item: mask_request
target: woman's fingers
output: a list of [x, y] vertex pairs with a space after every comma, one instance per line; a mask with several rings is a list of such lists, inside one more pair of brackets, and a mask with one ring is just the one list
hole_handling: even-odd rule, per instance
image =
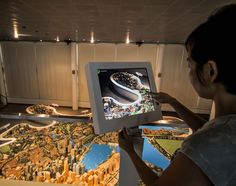
[[128, 136], [129, 138], [127, 130], [124, 126], [123, 131], [124, 136], [127, 140]]
[[155, 92], [148, 91], [147, 93], [151, 95], [155, 95], [159, 93]]
[[120, 131], [118, 135], [119, 135], [119, 139], [124, 138], [123, 135], [124, 137], [123, 132], [124, 131]]
[[162, 92], [156, 93], [158, 92], [148, 92], [148, 93], [152, 98], [153, 100], [159, 104], [160, 103], [168, 103], [168, 102], [171, 97], [167, 94]]
[[161, 102], [162, 104], [162, 101], [160, 93], [152, 92], [148, 92], [148, 93], [155, 102], [159, 105]]

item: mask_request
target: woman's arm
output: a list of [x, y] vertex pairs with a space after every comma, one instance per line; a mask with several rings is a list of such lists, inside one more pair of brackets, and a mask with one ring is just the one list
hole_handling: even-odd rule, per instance
[[206, 121], [206, 120], [194, 113], [182, 104], [177, 100], [171, 96], [166, 93], [160, 92], [161, 93], [156, 93], [150, 92], [150, 94], [156, 102], [161, 103], [168, 104], [172, 106], [181, 119], [183, 119], [190, 128], [194, 131], [195, 131], [202, 127]]
[[183, 153], [179, 152], [169, 166], [162, 174], [158, 180], [154, 183], [149, 186], [199, 186], [211, 186], [213, 185], [211, 181], [209, 179], [195, 163], [185, 155]]
[[208, 186], [212, 185], [211, 181], [208, 178], [202, 171], [195, 163], [182, 153], [178, 153], [170, 165], [163, 173], [159, 178], [144, 162], [136, 153], [134, 149], [132, 141], [125, 130], [124, 130], [119, 133], [119, 143], [120, 147], [126, 151], [134, 164], [139, 175], [143, 182], [148, 186], [204, 186]]
[[136, 170], [137, 170], [140, 177], [146, 185], [150, 185], [155, 182], [158, 178], [158, 177], [146, 164], [137, 154], [134, 149], [132, 141], [125, 130], [124, 130], [119, 133], [119, 146], [127, 152], [130, 157], [132, 161], [135, 166]]

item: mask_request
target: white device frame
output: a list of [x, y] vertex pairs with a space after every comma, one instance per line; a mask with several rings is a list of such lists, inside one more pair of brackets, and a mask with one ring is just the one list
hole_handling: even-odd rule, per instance
[[102, 69], [136, 69], [143, 68], [147, 70], [148, 77], [150, 86], [150, 91], [156, 92], [156, 88], [153, 73], [150, 62], [89, 62], [86, 66], [86, 72], [88, 88], [89, 96], [93, 119], [94, 128], [96, 134], [102, 134], [107, 132], [116, 131], [125, 127], [127, 128], [137, 126], [141, 124], [145, 124], [162, 119], [162, 114], [159, 105], [155, 104], [155, 110], [153, 111], [140, 114], [113, 119], [109, 120], [105, 119], [104, 108], [100, 86], [99, 78], [97, 72]]

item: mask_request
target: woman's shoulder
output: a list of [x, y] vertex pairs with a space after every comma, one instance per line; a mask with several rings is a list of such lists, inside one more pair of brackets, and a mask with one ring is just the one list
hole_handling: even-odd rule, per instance
[[207, 129], [208, 128], [215, 128], [227, 125], [230, 126], [236, 126], [233, 124], [236, 124], [236, 114], [229, 114], [231, 115], [226, 115], [215, 118], [207, 122], [200, 130], [200, 131], [203, 130]]
[[[180, 151], [192, 160], [196, 164], [200, 167], [205, 174], [210, 178], [213, 183], [222, 183], [228, 179], [230, 174], [231, 176], [234, 171], [236, 162], [235, 156], [236, 152], [236, 115], [226, 115], [228, 116], [223, 116], [215, 119], [208, 122], [199, 130], [190, 136], [183, 142], [182, 147]], [[230, 180], [227, 181], [230, 182]]]
[[236, 113], [234, 114], [230, 114], [217, 117], [214, 119], [212, 120], [225, 121], [226, 121], [230, 119], [235, 120], [236, 120]]
[[220, 146], [222, 144], [226, 144], [231, 141], [234, 140], [236, 141], [236, 114], [231, 114], [233, 115], [228, 115], [216, 118], [207, 122], [203, 127], [194, 133], [190, 136], [184, 141], [183, 146], [188, 145], [189, 145], [201, 148], [205, 148], [206, 145], [216, 146]]

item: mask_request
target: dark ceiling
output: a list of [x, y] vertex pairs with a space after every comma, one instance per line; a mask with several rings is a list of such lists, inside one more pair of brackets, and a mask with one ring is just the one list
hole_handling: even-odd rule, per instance
[[[95, 42], [109, 42], [116, 43], [125, 42], [128, 33], [131, 42], [143, 41], [146, 43], [183, 43], [186, 37], [192, 30], [197, 25], [205, 20], [212, 11], [225, 4], [236, 3], [236, 0], [0, 0], [0, 41], [54, 41], [58, 37], [61, 41], [68, 40], [82, 42], [89, 42], [91, 37], [91, 32], [93, 32]], [[18, 34], [18, 38], [14, 38], [14, 33]]]

